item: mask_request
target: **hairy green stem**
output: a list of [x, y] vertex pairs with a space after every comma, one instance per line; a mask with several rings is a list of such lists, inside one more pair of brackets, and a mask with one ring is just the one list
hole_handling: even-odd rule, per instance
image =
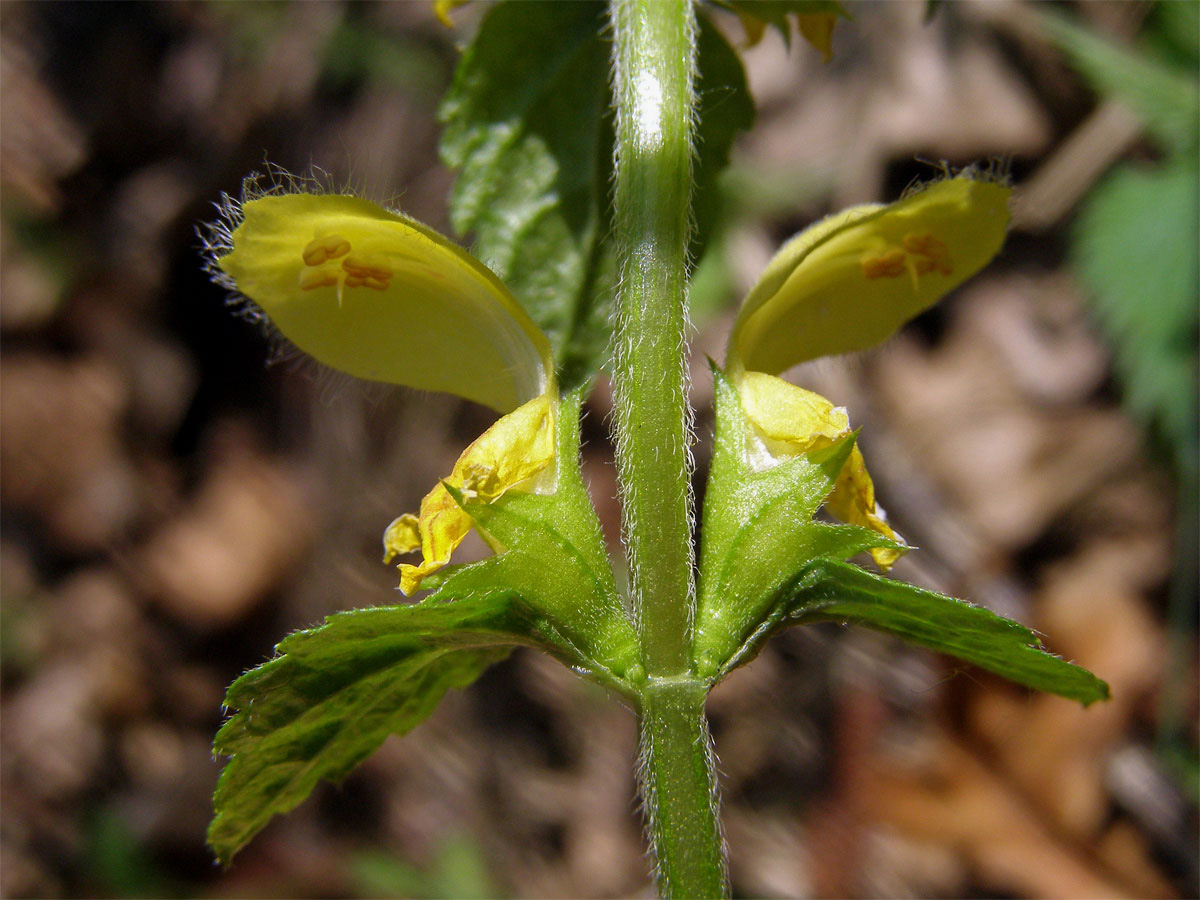
[[695, 593], [692, 540], [691, 415], [687, 400], [686, 333], [687, 251], [691, 203], [696, 26], [691, 0], [611, 0], [614, 44], [614, 89], [617, 111], [615, 177], [615, 233], [620, 271], [613, 369], [617, 463], [633, 598], [646, 677], [639, 699], [642, 747], [639, 775], [661, 894], [665, 897], [724, 897], [728, 891], [723, 844], [718, 824], [714, 766], [703, 705], [708, 685], [692, 677], [692, 624]]
[[672, 679], [652, 679], [643, 692], [640, 727], [641, 746], [640, 777], [653, 849], [661, 897], [699, 898], [728, 896], [729, 886], [725, 868], [724, 844], [719, 826], [713, 755], [704, 709], [709, 683], [689, 678]]
[[695, 21], [689, 0], [614, 0], [612, 6], [616, 108], [615, 232], [620, 270], [613, 362], [617, 470], [622, 493], [623, 525], [631, 571], [632, 589], [647, 673], [656, 677], [684, 674], [690, 665], [691, 608], [694, 600], [689, 441], [691, 436], [685, 349], [686, 311], [686, 253], [689, 231]]

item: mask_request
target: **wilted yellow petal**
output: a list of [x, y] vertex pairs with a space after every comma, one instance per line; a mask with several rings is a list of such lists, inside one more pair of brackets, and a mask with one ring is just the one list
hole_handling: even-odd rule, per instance
[[383, 540], [384, 548], [384, 564], [389, 563], [394, 557], [411, 552], [420, 548], [421, 542], [418, 517], [412, 514], [403, 514], [395, 519], [385, 531]]
[[824, 356], [861, 350], [882, 342], [908, 320], [923, 311], [990, 261], [1001, 248], [1007, 226], [1009, 188], [994, 181], [965, 174], [933, 184], [893, 204], [855, 207], [827, 219], [796, 236], [781, 249], [743, 303], [730, 340], [726, 367], [733, 376], [744, 369], [776, 374], [800, 362]]
[[832, 34], [838, 18], [837, 13], [828, 12], [824, 13], [798, 13], [797, 18], [800, 33], [811, 45], [821, 53], [824, 62], [829, 62], [832, 57]]
[[289, 341], [324, 364], [358, 377], [455, 394], [506, 413], [545, 392], [554, 372], [549, 343], [510, 293], [486, 267], [434, 230], [353, 196], [282, 193], [245, 201], [231, 236], [232, 249], [215, 261], [239, 292], [254, 302]]
[[745, 34], [747, 47], [755, 47], [761, 40], [766, 30], [766, 22], [761, 18], [751, 14], [742, 8], [738, 8], [737, 14]]
[[[766, 464], [826, 447], [851, 432], [846, 411], [819, 395], [772, 376], [757, 372], [743, 372], [736, 381], [743, 410], [767, 459], [750, 461]], [[860, 451], [856, 444], [836, 480], [834, 488], [825, 505], [830, 513], [845, 522], [870, 529], [898, 543], [905, 542], [887, 523], [883, 510], [876, 505], [873, 484]], [[869, 551], [878, 566], [886, 571], [904, 551], [876, 547]]]
[[405, 515], [395, 520], [384, 535], [385, 563], [396, 555], [420, 549], [423, 561], [418, 564], [401, 564], [401, 590], [408, 595], [419, 589], [422, 579], [448, 563], [454, 550], [474, 526], [472, 518], [459, 506], [446, 488], [447, 484], [459, 491], [465, 500], [491, 502], [513, 488], [531, 489], [545, 486], [536, 483], [540, 477], [553, 476], [554, 451], [554, 401], [546, 394], [527, 403], [500, 419], [463, 452], [450, 475], [430, 491], [422, 501], [419, 516]]
[[[844, 522], [873, 530], [902, 545], [905, 540], [893, 530], [887, 522], [883, 509], [876, 505], [873, 482], [867, 470], [861, 452], [856, 444], [838, 477], [833, 491], [826, 501], [826, 508], [831, 514]], [[868, 551], [879, 568], [886, 572], [905, 551], [888, 548], [873, 548]]]

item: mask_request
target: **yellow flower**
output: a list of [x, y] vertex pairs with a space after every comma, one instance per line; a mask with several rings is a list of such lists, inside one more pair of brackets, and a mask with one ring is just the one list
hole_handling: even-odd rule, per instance
[[[969, 172], [933, 184], [893, 204], [858, 206], [819, 222], [784, 245], [744, 301], [730, 338], [726, 368], [736, 386], [763, 455], [760, 465], [825, 446], [850, 432], [846, 411], [815, 394], [773, 377], [796, 364], [822, 356], [862, 350], [884, 341], [902, 325], [982, 268], [1000, 250], [1007, 227], [1009, 188], [995, 180]], [[841, 520], [872, 529], [902, 544], [875, 501], [874, 487], [858, 447], [854, 448], [827, 501], [827, 509]], [[871, 552], [877, 564], [886, 571], [900, 554], [882, 547]]]
[[[470, 498], [494, 500], [510, 489], [545, 490], [554, 488], [554, 414], [558, 399], [550, 344], [513, 296], [485, 266], [438, 233], [410, 219], [353, 196], [279, 192], [254, 197], [225, 206], [226, 220], [211, 231], [212, 269], [219, 279], [255, 304], [287, 339], [322, 363], [358, 377], [458, 395], [505, 414], [464, 452], [446, 482]], [[423, 500], [419, 514], [399, 517], [385, 533], [385, 562], [400, 553], [422, 550], [422, 564], [400, 566], [405, 594], [418, 589], [422, 578], [442, 567], [474, 524], [440, 483]]]
[[409, 595], [419, 589], [422, 579], [447, 564], [453, 552], [474, 524], [447, 490], [446, 485], [455, 488], [464, 499], [492, 502], [511, 488], [533, 491], [553, 487], [545, 482], [554, 475], [554, 414], [550, 398], [544, 395], [530, 401], [502, 418], [464, 451], [450, 475], [429, 492], [422, 501], [418, 515], [404, 514], [391, 523], [384, 535], [385, 563], [402, 554], [420, 550], [424, 559], [419, 565], [401, 564], [401, 590]]

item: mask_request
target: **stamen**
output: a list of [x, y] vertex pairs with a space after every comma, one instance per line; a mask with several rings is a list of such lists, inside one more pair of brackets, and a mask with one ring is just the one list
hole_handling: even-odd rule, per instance
[[340, 273], [336, 267], [328, 266], [320, 268], [306, 268], [300, 271], [299, 286], [302, 290], [311, 290], [323, 287], [330, 287], [338, 285], [340, 278]]
[[905, 262], [906, 256], [903, 250], [896, 248], [875, 256], [864, 256], [861, 260], [861, 267], [866, 278], [873, 279], [884, 277], [896, 277], [903, 274], [906, 270]]
[[902, 240], [903, 247], [893, 247], [883, 252], [863, 256], [860, 261], [864, 276], [869, 279], [898, 277], [908, 272], [916, 290], [919, 276], [935, 271], [946, 276], [953, 274], [953, 264], [946, 244], [929, 231], [907, 233]]
[[332, 259], [337, 259], [350, 253], [351, 247], [348, 241], [338, 235], [328, 235], [316, 238], [307, 245], [302, 252], [302, 257], [306, 266], [318, 266]]
[[385, 258], [373, 256], [355, 254], [347, 256], [342, 263], [342, 268], [346, 274], [345, 281], [345, 287], [366, 287], [381, 291], [386, 290], [393, 274], [389, 263]]
[[930, 232], [908, 233], [903, 238], [904, 248], [919, 258], [917, 262], [918, 271], [923, 273], [934, 269], [944, 275], [949, 275], [953, 273], [953, 265], [946, 244]]

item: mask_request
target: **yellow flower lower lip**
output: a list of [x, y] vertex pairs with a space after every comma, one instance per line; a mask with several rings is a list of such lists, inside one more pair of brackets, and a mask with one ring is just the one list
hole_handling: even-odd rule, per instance
[[556, 400], [547, 394], [534, 399], [499, 420], [463, 452], [450, 475], [424, 497], [418, 515], [406, 514], [393, 521], [384, 534], [384, 561], [389, 562], [398, 555], [420, 551], [423, 559], [419, 564], [400, 563], [402, 591], [408, 596], [419, 589], [423, 579], [449, 563], [452, 553], [474, 526], [473, 518], [454, 500], [446, 485], [458, 490], [464, 499], [491, 503], [511, 489], [552, 490], [554, 477], [555, 417]]
[[[824, 448], [851, 433], [845, 409], [835, 406], [822, 396], [761, 372], [743, 372], [735, 377], [743, 410], [753, 432], [751, 445], [759, 449], [750, 463], [756, 468], [773, 465], [784, 459]], [[885, 512], [875, 502], [874, 485], [857, 444], [852, 450], [826, 502], [827, 510], [842, 521], [872, 530], [899, 544], [905, 541], [887, 524]], [[876, 548], [869, 551], [879, 568], [886, 572], [904, 551], [890, 548]]]

